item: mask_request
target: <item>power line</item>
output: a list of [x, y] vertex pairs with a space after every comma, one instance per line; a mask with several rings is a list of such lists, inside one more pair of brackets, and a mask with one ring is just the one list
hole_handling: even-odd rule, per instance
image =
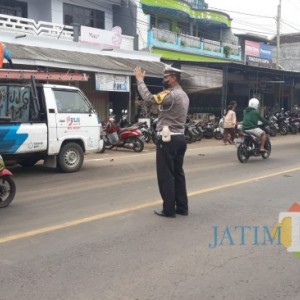
[[209, 11], [210, 9], [215, 10], [221, 12], [223, 12], [237, 14], [243, 15], [250, 16], [257, 18], [273, 18], [275, 17], [265, 16], [267, 15], [262, 15], [252, 14], [246, 13], [235, 11], [223, 9], [222, 10], [218, 8], [209, 7]]
[[282, 20], [281, 21], [282, 23], [286, 25], [286, 26], [298, 31], [299, 33], [300, 29], [293, 26]]
[[[240, 15], [252, 16], [257, 19], [262, 19], [262, 18], [266, 20], [271, 19], [275, 19], [275, 17], [265, 16], [267, 15], [251, 14], [238, 11], [222, 9], [209, 7], [209, 9], [213, 9], [222, 12], [230, 13]], [[285, 23], [287, 25], [292, 29], [299, 31], [298, 27], [298, 23], [293, 26], [289, 19], [289, 21]], [[295, 3], [290, 0], [284, 0], [289, 2], [292, 6], [292, 8], [294, 7], [296, 8], [292, 11], [296, 11], [300, 9], [300, 6], [295, 4]], [[233, 18], [233, 23], [237, 23], [238, 18]], [[283, 6], [282, 5], [283, 11], [285, 6]], [[242, 29], [237, 29], [240, 30], [244, 30]]]

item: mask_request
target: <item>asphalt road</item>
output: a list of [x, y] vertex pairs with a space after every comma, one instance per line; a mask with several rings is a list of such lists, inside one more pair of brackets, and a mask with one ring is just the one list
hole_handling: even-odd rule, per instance
[[300, 134], [272, 138], [272, 153], [270, 159], [251, 158], [247, 164], [238, 163], [235, 146], [223, 146], [220, 141], [208, 140], [189, 145], [185, 161], [185, 167], [190, 204], [190, 213], [189, 217], [179, 216], [175, 219], [167, 219], [154, 216], [153, 210], [162, 207], [157, 187], [154, 160], [155, 154], [153, 145], [148, 145], [143, 153], [138, 154], [127, 150], [108, 151], [103, 154], [87, 155], [83, 168], [80, 172], [72, 174], [61, 174], [38, 165], [31, 169], [12, 168], [17, 186], [17, 195], [11, 206], [0, 210], [0, 299], [104, 299], [122, 300], [175, 299], [185, 300], [212, 299], [299, 299], [300, 260], [274, 241], [272, 245], [267, 233], [277, 224], [280, 212], [286, 212], [294, 202], [300, 202]]

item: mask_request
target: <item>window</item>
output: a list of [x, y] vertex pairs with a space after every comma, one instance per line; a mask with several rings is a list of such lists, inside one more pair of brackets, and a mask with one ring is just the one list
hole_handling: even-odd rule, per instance
[[20, 17], [27, 18], [28, 15], [27, 10], [27, 3], [22, 1], [10, 0], [0, 0], [0, 14], [2, 14]]
[[[43, 121], [44, 115], [36, 111], [36, 107], [33, 102], [30, 86], [6, 85], [0, 85], [0, 118], [7, 119], [8, 121], [21, 122], [25, 123], [30, 122], [36, 122]], [[41, 92], [38, 96], [39, 105], [41, 105], [42, 100], [41, 97]]]
[[90, 111], [90, 106], [88, 102], [84, 99], [80, 93], [76, 91], [72, 91], [68, 90], [69, 91], [57, 90], [53, 90], [55, 97], [56, 102], [58, 111], [60, 113], [89, 113]]
[[187, 35], [191, 34], [190, 33], [190, 25], [187, 23], [185, 23], [179, 22], [177, 25], [180, 31], [180, 33]]
[[93, 9], [84, 7], [82, 7], [70, 4], [65, 3], [63, 4], [64, 24], [67, 25], [72, 25], [72, 23], [76, 23], [84, 26], [102, 29], [105, 29], [105, 16], [103, 11]]
[[157, 27], [158, 29], [167, 30], [169, 31], [171, 28], [171, 24], [169, 20], [159, 19], [157, 21]]

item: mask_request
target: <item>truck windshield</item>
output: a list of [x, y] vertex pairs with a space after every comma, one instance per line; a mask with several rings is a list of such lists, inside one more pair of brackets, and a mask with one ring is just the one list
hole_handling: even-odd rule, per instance
[[57, 109], [59, 113], [89, 113], [90, 109], [90, 105], [89, 104], [82, 96], [78, 91], [66, 90], [59, 90], [53, 89], [57, 106]]

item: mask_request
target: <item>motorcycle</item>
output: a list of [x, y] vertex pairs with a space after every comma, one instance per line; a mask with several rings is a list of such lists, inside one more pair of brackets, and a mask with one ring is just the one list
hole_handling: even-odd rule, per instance
[[122, 116], [119, 122], [119, 126], [122, 128], [128, 127], [129, 126], [128, 115], [128, 111], [126, 110], [122, 110]]
[[114, 147], [118, 148], [121, 147], [131, 149], [136, 152], [141, 152], [144, 148], [144, 144], [142, 136], [143, 136], [141, 131], [138, 127], [134, 126], [125, 128], [122, 128], [109, 120], [105, 125], [104, 133], [103, 138], [105, 145], [105, 149], [111, 149]]
[[1, 155], [0, 156], [0, 208], [3, 208], [8, 206], [13, 200], [15, 196], [16, 190], [15, 182], [14, 181], [12, 177], [13, 175], [10, 171], [5, 168], [5, 165]]
[[153, 115], [150, 119], [150, 129], [152, 137], [152, 140], [155, 145], [157, 144], [158, 137], [156, 129], [158, 121], [158, 118], [154, 118]]
[[141, 130], [143, 137], [144, 141], [147, 143], [149, 143], [152, 137], [152, 134], [150, 128], [148, 126], [147, 122], [139, 122], [134, 124], [131, 126], [135, 126], [137, 127]]
[[203, 133], [202, 124], [203, 123], [194, 121], [192, 115], [188, 115], [187, 118], [185, 126], [185, 134], [186, 140], [189, 144], [190, 143], [197, 141], [201, 141], [203, 137]]
[[215, 123], [217, 124], [214, 128], [214, 138], [218, 140], [224, 139], [223, 138], [224, 131], [223, 124], [223, 118], [221, 118], [219, 122]]
[[203, 131], [201, 126], [200, 126], [196, 123], [197, 124], [193, 123], [191, 125], [193, 134], [194, 134], [196, 141], [201, 141], [203, 137]]
[[299, 130], [299, 120], [298, 116], [293, 116], [295, 115], [288, 111], [283, 115], [285, 115], [287, 122], [288, 128], [288, 132], [291, 132], [293, 134], [297, 134]]
[[270, 136], [274, 137], [275, 135], [276, 137], [278, 130], [279, 132], [279, 126], [277, 122], [277, 117], [274, 115], [269, 118], [270, 128]]
[[196, 140], [195, 126], [190, 124], [191, 123], [186, 123], [185, 125], [184, 136], [185, 134], [185, 139], [187, 143], [194, 143]]
[[289, 121], [287, 119], [284, 113], [284, 109], [281, 109], [281, 111], [276, 113], [275, 116], [277, 120], [277, 123], [279, 127], [279, 133], [282, 135], [286, 135], [288, 132], [289, 131], [288, 124]]
[[202, 139], [203, 135], [202, 129], [201, 126], [194, 122], [192, 116], [190, 115], [188, 115], [186, 120], [184, 133], [185, 137], [187, 143], [193, 143]]
[[297, 134], [299, 132], [300, 124], [300, 118], [298, 117], [291, 117], [290, 121], [293, 125], [293, 129], [292, 133]]
[[201, 125], [203, 133], [203, 137], [207, 138], [208, 139], [212, 138], [214, 135], [214, 127], [211, 121], [203, 121]]
[[248, 160], [250, 156], [256, 156], [254, 157], [260, 156], [264, 159], [266, 159], [270, 156], [271, 152], [271, 145], [269, 137], [269, 127], [260, 125], [258, 126], [262, 129], [266, 131], [267, 136], [265, 144], [265, 152], [260, 152], [260, 139], [253, 135], [242, 130], [238, 132], [239, 138], [238, 138], [234, 140], [237, 147], [237, 154], [238, 160], [242, 163], [246, 163]]

